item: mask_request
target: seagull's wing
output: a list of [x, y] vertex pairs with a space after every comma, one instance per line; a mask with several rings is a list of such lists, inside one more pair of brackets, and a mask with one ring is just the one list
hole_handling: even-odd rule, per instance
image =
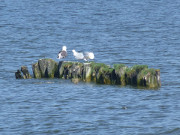
[[60, 51], [57, 58], [60, 59], [65, 58], [67, 56], [67, 52], [65, 51]]
[[67, 56], [67, 52], [66, 51], [62, 51], [61, 54], [64, 58], [65, 57]]
[[83, 53], [79, 53], [77, 51], [74, 55], [76, 59], [84, 59], [84, 57]]
[[83, 53], [80, 53], [80, 58], [83, 59], [84, 59], [84, 57]]
[[88, 52], [84, 52], [84, 59], [86, 62], [89, 58]]

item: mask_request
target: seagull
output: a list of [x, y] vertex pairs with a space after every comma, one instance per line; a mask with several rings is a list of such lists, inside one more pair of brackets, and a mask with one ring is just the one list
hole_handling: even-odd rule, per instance
[[87, 61], [90, 59], [94, 59], [94, 53], [92, 52], [85, 52], [84, 55], [84, 60]]
[[65, 46], [63, 46], [62, 49], [63, 50], [59, 52], [57, 58], [60, 59], [65, 58], [67, 55], [67, 50], [66, 52], [67, 47]]
[[79, 52], [77, 52], [74, 50], [72, 50], [73, 54], [76, 59], [80, 60], [84, 59], [84, 57], [83, 53]]

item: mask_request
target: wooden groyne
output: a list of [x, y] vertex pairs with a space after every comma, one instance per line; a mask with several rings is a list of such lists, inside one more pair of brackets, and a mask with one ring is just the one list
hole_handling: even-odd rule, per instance
[[[51, 59], [39, 59], [37, 63], [32, 64], [33, 77], [36, 78], [55, 78], [70, 79], [78, 81], [90, 82], [94, 82], [100, 84], [104, 84], [121, 85], [125, 86], [126, 85], [130, 85], [155, 89], [160, 87], [161, 86], [160, 75], [160, 70], [158, 69], [154, 69], [150, 68], [149, 69], [147, 65], [135, 65], [132, 67], [127, 67], [126, 65], [122, 64], [114, 64], [112, 68], [108, 65], [101, 63], [97, 63], [93, 62], [85, 63], [66, 61], [61, 61], [58, 63], [55, 61]], [[17, 79], [23, 78], [24, 79], [32, 78], [30, 75], [28, 70], [26, 66], [22, 66], [21, 69], [16, 71], [15, 76]]]

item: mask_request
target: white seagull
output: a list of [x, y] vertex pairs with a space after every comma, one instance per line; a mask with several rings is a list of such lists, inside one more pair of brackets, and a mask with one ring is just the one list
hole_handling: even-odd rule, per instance
[[94, 59], [94, 53], [92, 52], [85, 52], [84, 55], [84, 60], [87, 61], [90, 59]]
[[63, 50], [59, 52], [57, 58], [60, 59], [65, 58], [67, 55], [67, 49], [66, 51], [67, 47], [65, 46], [63, 46], [62, 49]]
[[84, 59], [84, 57], [83, 53], [79, 52], [77, 52], [74, 50], [72, 50], [73, 54], [76, 59], [80, 60]]

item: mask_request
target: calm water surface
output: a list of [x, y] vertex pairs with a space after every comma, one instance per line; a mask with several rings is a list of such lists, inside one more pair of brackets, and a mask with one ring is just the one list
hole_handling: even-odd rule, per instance
[[[180, 0], [143, 0], [109, 0], [105, 1], [101, 0], [93, 0], [89, 1], [79, 0], [42, 0], [36, 1], [0, 0], [0, 89], [0, 134], [6, 135], [23, 134], [49, 135], [54, 134], [69, 134], [86, 135], [99, 134], [97, 135], [122, 134], [126, 135], [143, 134], [176, 135], [180, 134], [180, 54]], [[129, 86], [124, 87], [107, 85], [99, 85], [88, 83], [73, 84], [69, 80], [51, 79], [40, 79], [16, 80], [13, 73], [24, 64], [31, 70], [31, 64], [36, 62], [41, 58], [51, 58], [57, 61], [56, 57], [62, 45], [67, 45], [69, 54], [66, 60], [74, 60], [71, 51], [73, 49], [80, 51], [93, 51], [95, 54], [95, 61], [112, 65], [116, 63], [123, 63], [129, 66], [137, 64], [146, 64], [151, 68], [156, 68], [161, 70], [161, 75], [162, 87], [158, 90], [145, 90], [136, 88]]]

